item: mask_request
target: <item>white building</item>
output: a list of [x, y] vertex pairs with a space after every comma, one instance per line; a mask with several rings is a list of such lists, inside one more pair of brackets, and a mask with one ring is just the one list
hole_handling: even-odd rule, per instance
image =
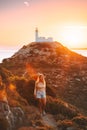
[[36, 28], [35, 33], [35, 42], [53, 42], [53, 38], [51, 37], [46, 38], [44, 37], [39, 37], [38, 32], [38, 28]]

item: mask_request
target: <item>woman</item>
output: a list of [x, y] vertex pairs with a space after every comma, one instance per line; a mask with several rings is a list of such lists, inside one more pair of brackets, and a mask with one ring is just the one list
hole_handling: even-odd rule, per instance
[[35, 98], [37, 98], [39, 102], [39, 108], [41, 115], [45, 115], [46, 99], [46, 83], [44, 77], [44, 75], [39, 73], [36, 81], [35, 84], [34, 94]]

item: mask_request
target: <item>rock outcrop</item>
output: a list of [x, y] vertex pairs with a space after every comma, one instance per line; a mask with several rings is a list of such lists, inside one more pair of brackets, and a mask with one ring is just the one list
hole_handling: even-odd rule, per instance
[[[21, 96], [17, 93], [15, 86], [10, 83], [10, 77], [12, 76], [10, 72], [8, 70], [7, 72], [4, 68], [0, 68], [0, 75], [2, 78], [0, 80], [0, 130], [12, 130], [16, 129], [21, 126], [23, 125], [25, 118], [25, 113], [22, 107], [23, 105], [23, 103], [25, 103], [26, 105], [26, 101], [21, 98], [23, 97], [19, 97]], [[7, 73], [8, 71], [9, 73]], [[10, 75], [8, 74], [10, 73]], [[22, 102], [23, 102], [22, 104], [21, 102]]]

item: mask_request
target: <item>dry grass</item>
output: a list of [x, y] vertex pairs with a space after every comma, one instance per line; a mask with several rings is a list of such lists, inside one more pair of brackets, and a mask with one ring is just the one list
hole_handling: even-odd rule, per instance
[[62, 101], [63, 100], [57, 99], [53, 99], [53, 98], [48, 96], [47, 99], [47, 106], [46, 110], [52, 114], [56, 115], [61, 113], [62, 114], [67, 117], [70, 118], [72, 118], [78, 115], [79, 113], [78, 109], [75, 107], [74, 106]]

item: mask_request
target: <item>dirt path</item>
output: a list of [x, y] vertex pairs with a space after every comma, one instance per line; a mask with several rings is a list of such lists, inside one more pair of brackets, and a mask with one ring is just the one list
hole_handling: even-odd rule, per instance
[[54, 115], [48, 114], [46, 114], [46, 115], [42, 117], [43, 121], [46, 125], [52, 126], [55, 130], [58, 130], [56, 121], [55, 120], [53, 116]]

